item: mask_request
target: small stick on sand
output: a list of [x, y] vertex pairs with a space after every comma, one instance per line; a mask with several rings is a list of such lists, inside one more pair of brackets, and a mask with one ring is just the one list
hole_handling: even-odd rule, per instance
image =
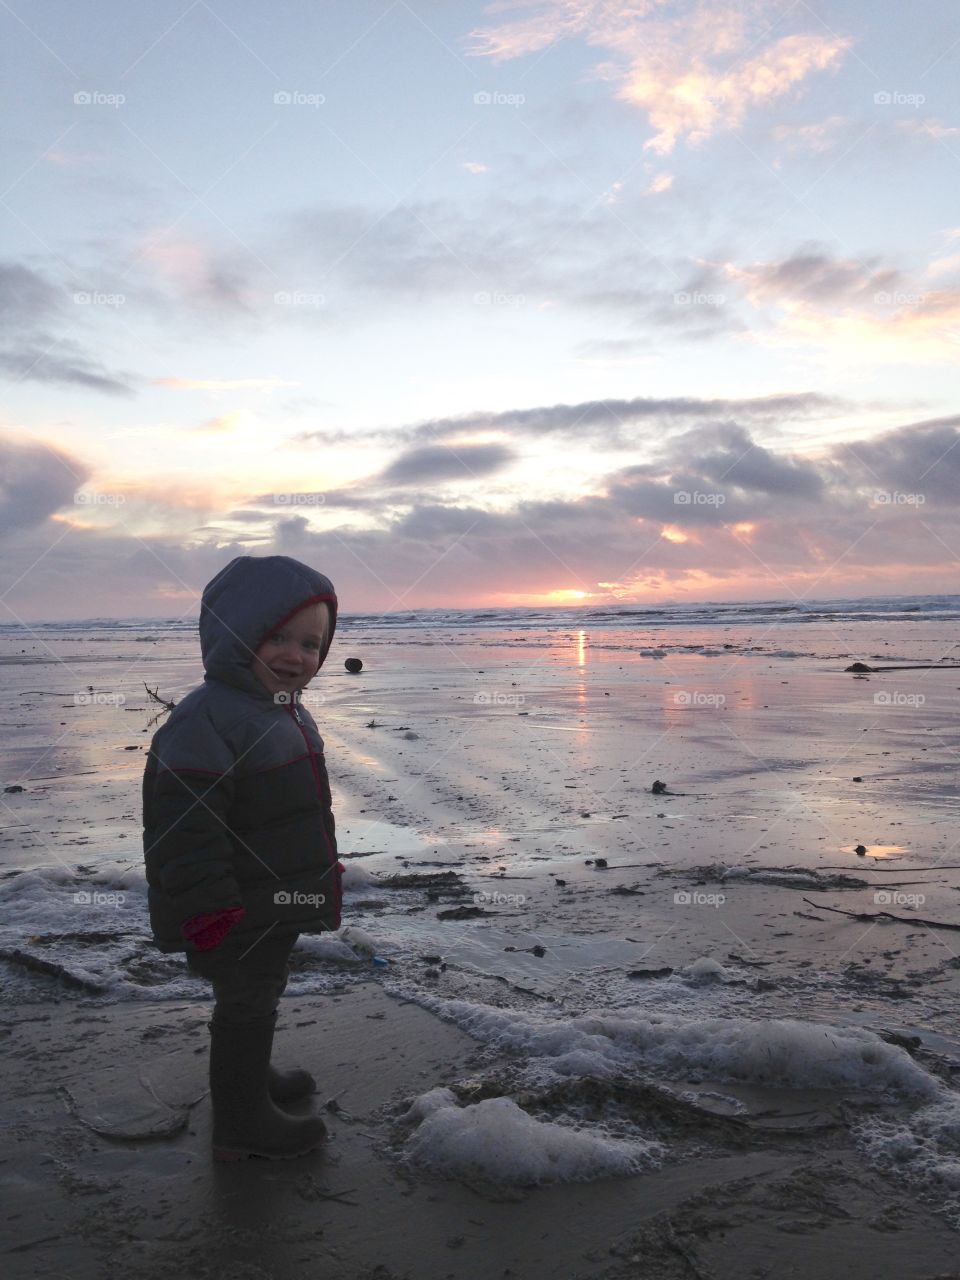
[[60, 964], [37, 957], [23, 951], [18, 948], [12, 949], [2, 948], [0, 952], [0, 959], [16, 964], [28, 970], [39, 973], [62, 980], [68, 986], [95, 994], [103, 994], [105, 988], [100, 984], [73, 974]]
[[151, 691], [144, 680], [144, 686], [148, 695], [155, 701], [168, 710], [173, 710], [176, 705], [174, 701], [168, 701], [161, 698], [158, 693], [158, 689]]
[[960, 924], [934, 921], [919, 917], [905, 917], [884, 911], [874, 913], [866, 912], [855, 912], [819, 905], [804, 897], [802, 900], [816, 909], [845, 915], [858, 921], [872, 921], [880, 919], [886, 919], [905, 924], [960, 931]]
[[955, 663], [951, 664], [935, 663], [886, 666], [882, 667], [872, 667], [860, 661], [844, 669], [844, 673], [853, 672], [863, 674], [881, 673], [893, 671], [925, 670], [955, 671], [960, 669], [960, 664]]

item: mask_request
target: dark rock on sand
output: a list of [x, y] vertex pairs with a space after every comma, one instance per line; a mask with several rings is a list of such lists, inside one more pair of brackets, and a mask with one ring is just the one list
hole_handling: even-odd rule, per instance
[[347, 658], [344, 663], [344, 666], [347, 672], [354, 673], [358, 673], [362, 671], [363, 664], [361, 659], [355, 658]]

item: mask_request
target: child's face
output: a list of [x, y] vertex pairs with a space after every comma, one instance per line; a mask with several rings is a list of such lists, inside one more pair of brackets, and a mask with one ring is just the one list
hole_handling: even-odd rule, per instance
[[329, 609], [323, 602], [317, 602], [302, 609], [262, 642], [251, 664], [251, 670], [262, 685], [271, 693], [288, 692], [304, 688], [318, 671], [321, 654], [326, 647], [329, 625]]

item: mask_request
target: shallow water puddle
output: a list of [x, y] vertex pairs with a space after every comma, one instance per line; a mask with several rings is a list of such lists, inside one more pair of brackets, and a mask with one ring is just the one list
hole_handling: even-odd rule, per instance
[[[851, 844], [842, 846], [838, 852], [854, 855], [858, 857], [867, 857], [879, 859], [897, 858], [907, 853], [907, 847], [895, 844], [887, 845], [881, 844], [860, 846]], [[858, 853], [858, 848], [866, 849], [864, 853]]]

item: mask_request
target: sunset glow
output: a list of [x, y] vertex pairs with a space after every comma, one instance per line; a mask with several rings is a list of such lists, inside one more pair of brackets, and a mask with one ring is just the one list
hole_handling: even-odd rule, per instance
[[[29, 24], [0, 14], [13, 59], [1, 289], [8, 321], [0, 346], [0, 447], [8, 622], [64, 613], [168, 615], [172, 588], [190, 603], [218, 566], [237, 554], [289, 553], [329, 572], [352, 610], [716, 598], [797, 598], [952, 589], [960, 547], [957, 361], [960, 350], [960, 234], [953, 191], [959, 156], [960, 14], [936, 0], [919, 28], [909, 15], [830, 3], [816, 14], [781, 0], [571, 6], [558, 0], [455, 5], [288, 6], [282, 22], [245, 0], [218, 18], [193, 5], [175, 22], [137, 5], [114, 27], [104, 4], [36, 0]], [[403, 47], [405, 98], [391, 83]]]

